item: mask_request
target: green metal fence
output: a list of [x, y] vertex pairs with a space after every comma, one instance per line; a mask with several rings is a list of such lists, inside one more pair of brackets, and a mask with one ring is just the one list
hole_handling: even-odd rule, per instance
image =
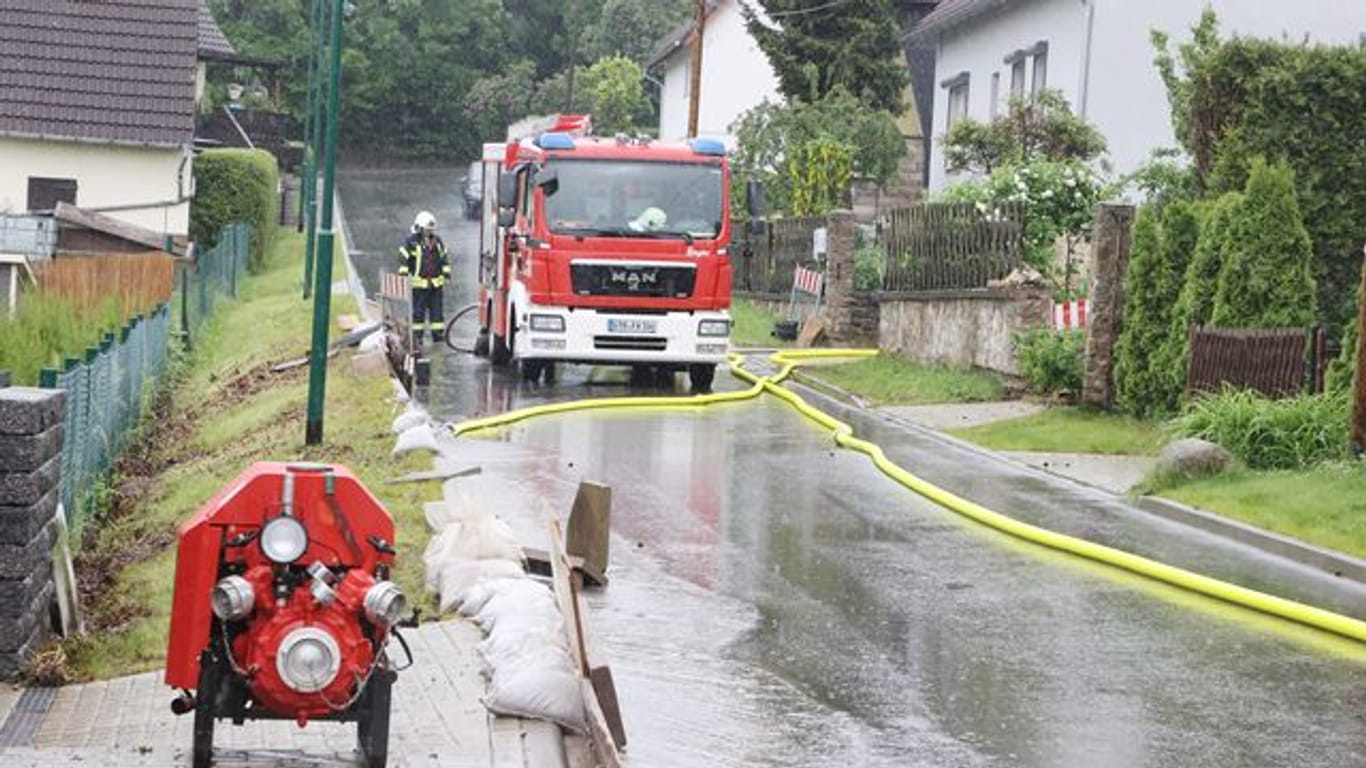
[[67, 359], [62, 369], [45, 368], [41, 374], [41, 387], [66, 389], [68, 396], [65, 415], [60, 494], [68, 522], [76, 542], [95, 509], [97, 491], [107, 482], [113, 463], [124, 449], [165, 372], [169, 342], [174, 332], [189, 343], [213, 312], [218, 299], [237, 297], [238, 283], [246, 271], [251, 231], [246, 223], [224, 226], [216, 245], [197, 253], [193, 261], [178, 264], [177, 286], [171, 302], [130, 321], [117, 333], [106, 334], [99, 344], [88, 348], [83, 357]]
[[226, 225], [220, 232], [215, 246], [197, 252], [193, 261], [178, 265], [177, 287], [173, 301], [180, 331], [188, 343], [192, 341], [205, 322], [212, 314], [219, 298], [236, 298], [238, 285], [247, 268], [252, 227], [244, 223]]
[[106, 334], [99, 344], [88, 348], [82, 358], [67, 358], [62, 369], [43, 369], [40, 384], [44, 387], [67, 390], [60, 492], [68, 523], [77, 541], [94, 508], [94, 494], [108, 475], [116, 456], [122, 451], [165, 370], [171, 323], [170, 307], [164, 303], [150, 313], [134, 318], [117, 333]]

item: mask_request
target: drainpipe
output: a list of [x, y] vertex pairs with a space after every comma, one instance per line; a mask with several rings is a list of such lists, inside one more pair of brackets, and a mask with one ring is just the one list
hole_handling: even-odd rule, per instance
[[1088, 116], [1089, 81], [1095, 8], [1097, 0], [1081, 0], [1085, 16], [1082, 33], [1082, 52], [1079, 79], [1078, 102], [1078, 114], [1084, 121]]

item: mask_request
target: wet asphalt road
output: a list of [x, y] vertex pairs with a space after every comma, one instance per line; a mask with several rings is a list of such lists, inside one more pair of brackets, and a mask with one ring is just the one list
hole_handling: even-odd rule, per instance
[[[971, 523], [896, 486], [859, 455], [837, 450], [815, 426], [772, 397], [701, 410], [590, 412], [543, 418], [458, 442], [461, 457], [484, 468], [469, 484], [471, 498], [494, 507], [533, 547], [544, 540], [544, 517], [567, 509], [580, 478], [613, 486], [612, 584], [590, 598], [594, 657], [612, 666], [624, 713], [630, 763], [639, 766], [1366, 766], [1366, 647], [1014, 540]], [[877, 441], [901, 465], [999, 512], [1366, 619], [1366, 590], [1132, 510], [1105, 495], [975, 454], [926, 434], [906, 431], [866, 414], [840, 411], [860, 435]], [[532, 387], [467, 356], [437, 353], [429, 402], [434, 413], [449, 421], [550, 400], [640, 394], [611, 369], [567, 368], [555, 387]], [[349, 224], [361, 249], [390, 251], [420, 204], [444, 222], [458, 222], [457, 171], [451, 171], [448, 194], [413, 190], [442, 188], [438, 173], [343, 174], [341, 187]], [[451, 224], [444, 231], [466, 285], [472, 280], [473, 225]], [[740, 388], [739, 381], [721, 373], [717, 388]], [[390, 235], [370, 231], [392, 220], [400, 229]]]

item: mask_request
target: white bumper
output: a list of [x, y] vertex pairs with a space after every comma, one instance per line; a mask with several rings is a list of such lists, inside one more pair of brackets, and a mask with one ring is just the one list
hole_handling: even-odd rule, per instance
[[[704, 321], [723, 321], [729, 330], [730, 318], [728, 311], [682, 311], [663, 314], [638, 314], [614, 313], [609, 310], [577, 309], [529, 305], [527, 309], [518, 308], [515, 357], [526, 359], [556, 360], [587, 363], [645, 363], [712, 364], [725, 362], [729, 346], [729, 336], [701, 336], [698, 331]], [[563, 318], [563, 332], [532, 329], [532, 315]]]

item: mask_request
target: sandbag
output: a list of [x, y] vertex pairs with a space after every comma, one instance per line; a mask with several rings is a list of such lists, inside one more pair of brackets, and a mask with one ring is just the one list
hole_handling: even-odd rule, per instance
[[409, 404], [405, 411], [396, 417], [392, 424], [392, 431], [396, 434], [400, 434], [412, 428], [429, 422], [429, 416], [425, 410], [417, 406]]
[[483, 702], [486, 708], [497, 714], [547, 720], [581, 734], [586, 731], [586, 716], [579, 676], [575, 672], [566, 653], [556, 648], [544, 648], [531, 658], [524, 659], [524, 664], [506, 665], [496, 668]]
[[439, 578], [439, 609], [442, 614], [455, 609], [469, 589], [481, 581], [489, 579], [507, 579], [525, 577], [521, 564], [505, 560], [471, 560], [448, 563], [441, 568]]
[[435, 435], [430, 424], [423, 422], [405, 430], [398, 436], [392, 454], [396, 456], [413, 451], [422, 450], [436, 453], [438, 449]]

